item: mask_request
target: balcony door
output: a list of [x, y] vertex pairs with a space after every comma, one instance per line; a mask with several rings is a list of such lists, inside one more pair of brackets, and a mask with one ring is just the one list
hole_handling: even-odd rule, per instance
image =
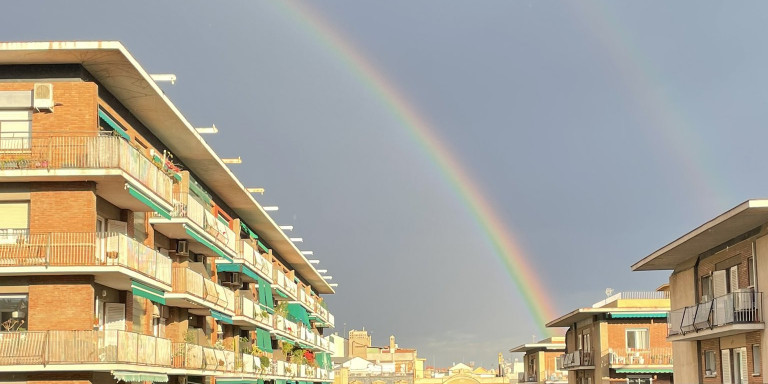
[[748, 384], [748, 373], [747, 360], [746, 347], [739, 348], [733, 349], [733, 361], [734, 369], [733, 373], [734, 379], [734, 384]]

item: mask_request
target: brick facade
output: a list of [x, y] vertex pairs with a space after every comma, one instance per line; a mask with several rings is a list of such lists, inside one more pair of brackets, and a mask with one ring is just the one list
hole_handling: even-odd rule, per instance
[[94, 306], [93, 276], [30, 276], [29, 296], [28, 331], [56, 330], [93, 330]]

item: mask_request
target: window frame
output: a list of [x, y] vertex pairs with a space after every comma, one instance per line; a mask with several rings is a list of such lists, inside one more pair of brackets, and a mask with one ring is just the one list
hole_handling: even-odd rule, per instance
[[[712, 350], [704, 350], [704, 377], [717, 377], [717, 358], [716, 351]], [[713, 369], [708, 370], [707, 365], [711, 362], [711, 368]], [[711, 361], [710, 361], [709, 357], [711, 356]], [[709, 371], [711, 373], [706, 373]]]
[[[762, 353], [760, 348], [760, 344], [752, 344], [752, 364], [753, 362], [752, 371], [752, 376], [761, 376], [762, 372], [761, 355]], [[755, 353], [757, 350], [757, 354]]]
[[[27, 153], [31, 151], [32, 117], [32, 111], [25, 108], [21, 108], [17, 109], [0, 110], [0, 152], [5, 153]], [[17, 123], [22, 125], [25, 121], [27, 126], [27, 131], [21, 131], [11, 128], [5, 128], [11, 130], [6, 133], [12, 135], [5, 139], [17, 138], [21, 140], [22, 145], [13, 145], [6, 147], [7, 143], [4, 144], [3, 126]], [[20, 114], [25, 113], [27, 118], [23, 119], [14, 116], [15, 113]], [[15, 134], [19, 134], [25, 132], [25, 136], [16, 137]], [[2, 115], [11, 116], [6, 118]]]
[[[640, 350], [642, 351], [650, 349], [650, 328], [625, 328], [625, 346], [627, 350]], [[635, 333], [634, 340], [636, 342], [638, 341], [637, 336], [637, 332], [641, 332], [645, 334], [644, 341], [644, 347], [640, 348], [635, 347], [633, 348], [629, 346], [629, 336], [630, 332]]]

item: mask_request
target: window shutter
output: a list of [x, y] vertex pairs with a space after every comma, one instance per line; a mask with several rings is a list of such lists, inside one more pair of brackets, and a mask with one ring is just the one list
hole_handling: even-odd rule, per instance
[[29, 202], [0, 202], [0, 229], [28, 229]]
[[104, 341], [106, 345], [117, 345], [119, 331], [125, 331], [125, 304], [119, 303], [105, 303], [105, 319], [104, 323], [105, 337]]
[[731, 366], [730, 355], [730, 350], [726, 349], [721, 350], [721, 354], [722, 364], [721, 363], [722, 371], [722, 384], [732, 384]]
[[107, 241], [107, 252], [114, 252], [115, 256], [120, 249], [119, 241], [120, 237], [115, 234], [120, 234], [127, 235], [127, 222], [120, 221], [114, 220], [107, 220], [107, 228], [106, 230], [108, 234]]
[[713, 285], [714, 291], [713, 293], [715, 298], [723, 296], [727, 294], [726, 277], [726, 271], [724, 270], [713, 271]]
[[734, 266], [730, 268], [730, 292], [734, 292], [738, 291], [739, 287], [738, 272], [738, 266]]
[[739, 348], [740, 352], [740, 369], [741, 373], [740, 380], [740, 384], [748, 384], [748, 374], [747, 356], [746, 347], [741, 347], [743, 348]]

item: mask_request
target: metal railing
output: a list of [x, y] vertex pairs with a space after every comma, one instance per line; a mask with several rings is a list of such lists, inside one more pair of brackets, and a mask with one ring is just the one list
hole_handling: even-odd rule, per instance
[[37, 365], [60, 364], [126, 364], [171, 367], [171, 340], [119, 330], [90, 331], [46, 331], [24, 332], [0, 332], [0, 365]]
[[667, 317], [668, 321], [668, 336], [696, 332], [703, 329], [712, 329], [716, 327], [732, 324], [749, 323], [762, 323], [762, 292], [755, 292], [751, 290], [742, 290], [724, 295], [709, 301], [671, 311]]
[[173, 209], [170, 216], [174, 217], [187, 218], [196, 224], [214, 239], [214, 243], [223, 247], [228, 248], [234, 252], [237, 250], [237, 234], [225, 224], [215, 218], [211, 210], [211, 206], [202, 203], [195, 198], [188, 192], [173, 192]]
[[614, 365], [673, 365], [673, 356], [671, 347], [658, 347], [641, 350], [633, 349], [617, 350], [609, 349], [609, 364]]
[[172, 192], [173, 178], [157, 167], [152, 161], [122, 138], [114, 136], [42, 136], [24, 140], [22, 148], [14, 148], [19, 142], [19, 138], [0, 139], [0, 170], [31, 169], [99, 169], [110, 168], [123, 170], [153, 192], [169, 203], [172, 201]]
[[0, 267], [39, 266], [121, 266], [142, 274], [166, 284], [171, 285], [171, 269], [172, 261], [166, 256], [125, 235], [117, 233], [44, 233], [32, 234], [17, 232], [10, 235], [0, 233]]
[[560, 362], [560, 366], [556, 367], [559, 369], [566, 369], [579, 367], [586, 366], [594, 366], [593, 355], [592, 351], [576, 350], [576, 351], [565, 354], [561, 356]]
[[172, 269], [172, 289], [174, 293], [185, 293], [196, 297], [232, 312], [235, 312], [235, 296], [233, 291], [215, 283], [211, 280], [206, 278], [202, 275], [184, 266], [174, 266]]

